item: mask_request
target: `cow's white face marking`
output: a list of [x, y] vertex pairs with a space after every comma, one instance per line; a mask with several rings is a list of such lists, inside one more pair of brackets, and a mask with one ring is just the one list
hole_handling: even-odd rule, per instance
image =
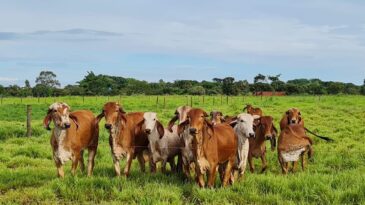
[[155, 128], [156, 130], [156, 121], [158, 120], [157, 118], [157, 114], [153, 112], [145, 112], [143, 118], [144, 116], [144, 123], [145, 129], [150, 129], [148, 130], [153, 131]]
[[[52, 110], [53, 114], [53, 119], [56, 127], [63, 128], [64, 128], [66, 124], [70, 124], [69, 112], [70, 108], [66, 103], [56, 102], [49, 106], [49, 110]], [[63, 111], [62, 109], [63, 107]]]
[[253, 128], [253, 124], [254, 120], [259, 118], [259, 116], [253, 116], [249, 114], [245, 113], [244, 113], [237, 115], [237, 123], [235, 127], [236, 130], [238, 131], [246, 137], [253, 136], [254, 134]]

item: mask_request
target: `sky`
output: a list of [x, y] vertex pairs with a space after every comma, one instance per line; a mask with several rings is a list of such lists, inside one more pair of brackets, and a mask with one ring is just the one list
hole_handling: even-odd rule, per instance
[[46, 1], [42, 0], [12, 1], [0, 0], [0, 83], [5, 86], [15, 84], [22, 86], [27, 78], [33, 86], [35, 79], [41, 70], [50, 70], [56, 73], [61, 85], [74, 84], [90, 71], [95, 73], [130, 77], [151, 82], [160, 80], [173, 81], [178, 79], [203, 80], [231, 76], [238, 80], [246, 79], [251, 83], [254, 76], [259, 73], [270, 75], [282, 74], [281, 79], [285, 81], [297, 78], [318, 78], [328, 81], [350, 82], [361, 85], [365, 77], [365, 0], [309, 0], [303, 1], [281, 0], [225, 0], [187, 0], [183, 1], [159, 0], [136, 0], [130, 1], [108, 0], [80, 0]]

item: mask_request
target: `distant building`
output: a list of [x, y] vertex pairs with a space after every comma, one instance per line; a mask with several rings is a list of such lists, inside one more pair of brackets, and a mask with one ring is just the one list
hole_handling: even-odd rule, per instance
[[255, 92], [254, 95], [257, 96], [284, 96], [287, 94], [284, 92], [279, 92], [265, 91], [261, 91], [259, 92]]

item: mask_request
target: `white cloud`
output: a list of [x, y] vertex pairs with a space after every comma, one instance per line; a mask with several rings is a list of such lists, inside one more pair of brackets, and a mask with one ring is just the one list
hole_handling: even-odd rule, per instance
[[18, 81], [18, 78], [3, 77], [0, 76], [0, 82], [4, 82], [9, 83]]

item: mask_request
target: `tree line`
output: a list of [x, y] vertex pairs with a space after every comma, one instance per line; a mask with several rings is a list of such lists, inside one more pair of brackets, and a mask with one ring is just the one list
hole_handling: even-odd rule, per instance
[[269, 76], [261, 74], [256, 75], [251, 84], [246, 80], [237, 80], [233, 77], [215, 78], [211, 81], [177, 80], [173, 82], [166, 82], [162, 80], [158, 82], [149, 82], [135, 79], [116, 76], [103, 75], [101, 74], [97, 75], [92, 72], [88, 72], [85, 77], [74, 85], [67, 85], [62, 88], [60, 83], [57, 79], [56, 74], [51, 71], [42, 71], [35, 81], [36, 85], [32, 88], [28, 79], [26, 80], [23, 87], [16, 85], [12, 85], [5, 87], [0, 84], [0, 96], [7, 96], [25, 97], [29, 96], [40, 97], [73, 95], [84, 96], [102, 95], [106, 96], [119, 95], [200, 95], [248, 95], [263, 91], [280, 92], [284, 92], [288, 95], [323, 95], [327, 94], [334, 95], [338, 94], [365, 95], [365, 78], [363, 85], [359, 86], [352, 83], [347, 83], [328, 81], [323, 81], [319, 79], [296, 79], [285, 82], [280, 79], [281, 75]]

